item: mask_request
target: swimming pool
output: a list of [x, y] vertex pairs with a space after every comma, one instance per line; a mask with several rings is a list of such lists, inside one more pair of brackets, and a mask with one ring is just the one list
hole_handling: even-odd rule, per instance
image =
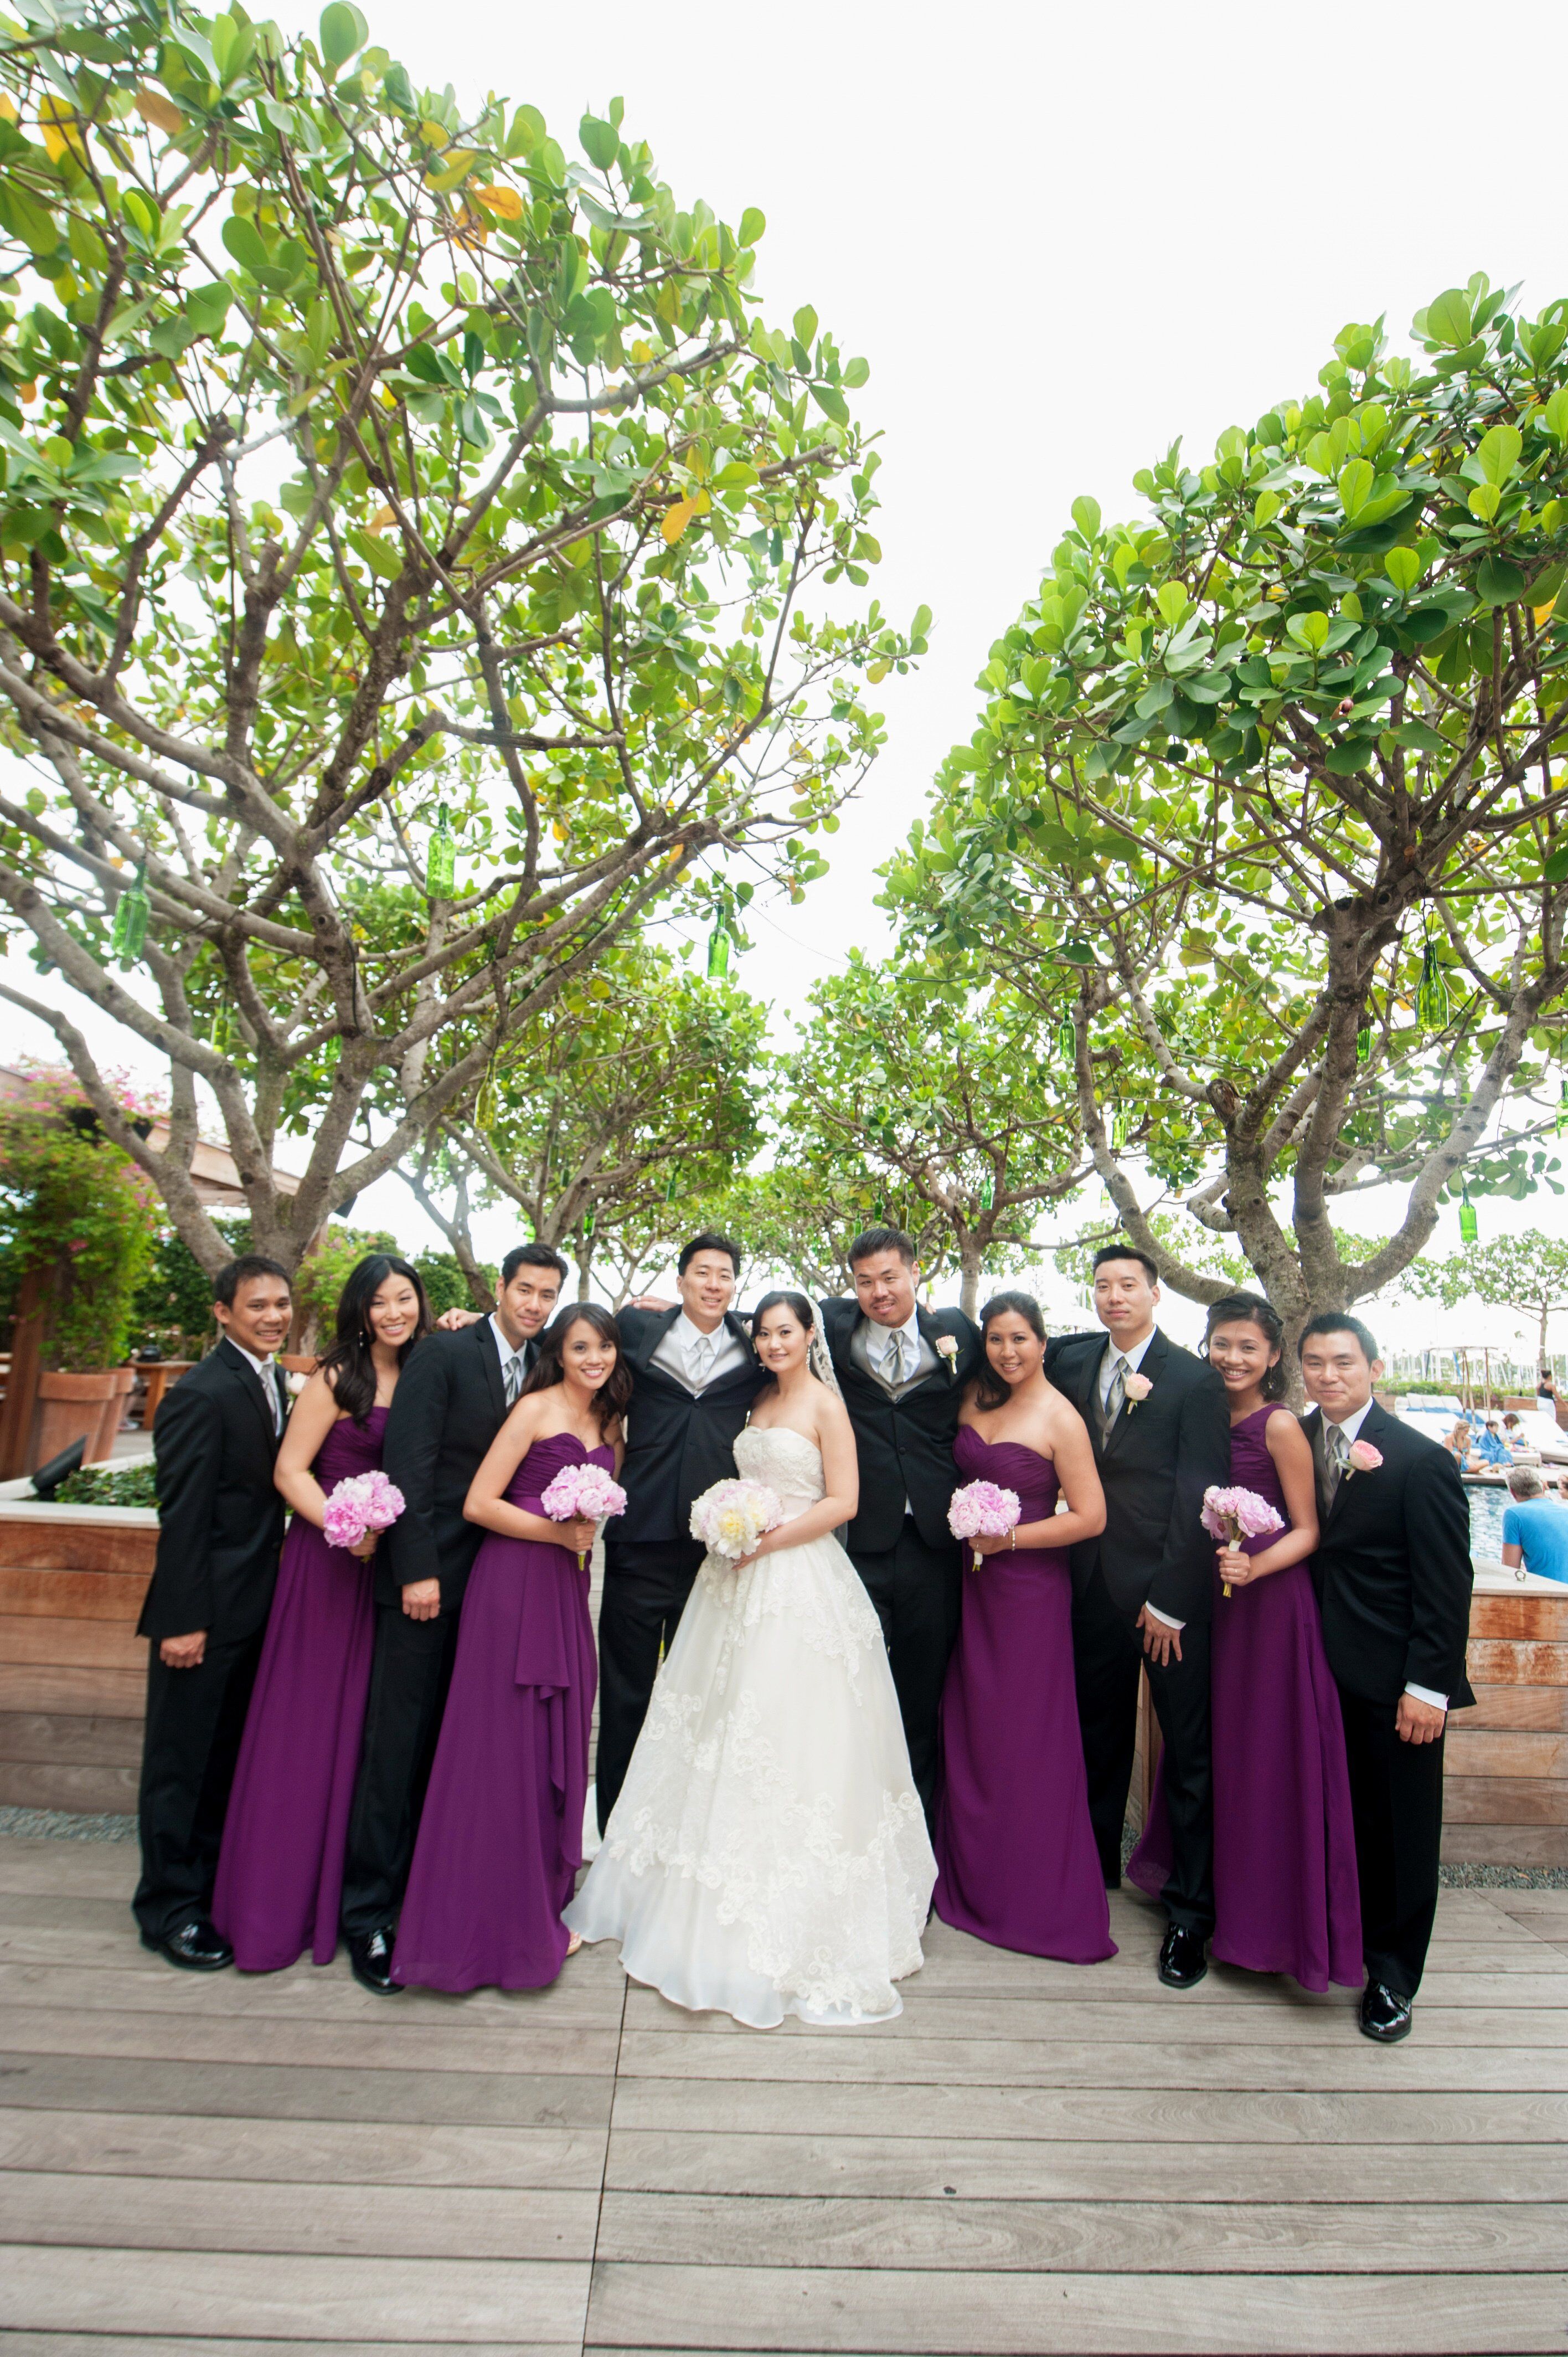
[[1499, 1484], [1495, 1486], [1467, 1485], [1473, 1555], [1499, 1559], [1502, 1546], [1502, 1524], [1504, 1511], [1509, 1501], [1506, 1487]]

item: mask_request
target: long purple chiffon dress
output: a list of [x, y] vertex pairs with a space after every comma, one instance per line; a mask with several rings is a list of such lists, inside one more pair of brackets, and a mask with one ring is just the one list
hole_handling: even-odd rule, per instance
[[[1332, 1982], [1358, 1988], [1364, 1979], [1354, 1833], [1342, 1718], [1337, 1688], [1326, 1660], [1308, 1563], [1300, 1562], [1223, 1598], [1217, 1570], [1211, 1652], [1211, 1694], [1216, 1922], [1211, 1952], [1218, 1960], [1256, 1972], [1290, 1975], [1306, 1990], [1323, 1993]], [[1285, 1501], [1264, 1435], [1278, 1404], [1267, 1404], [1231, 1426], [1233, 1484], [1260, 1493], [1289, 1522]], [[1169, 1839], [1161, 1780], [1157, 1779], [1147, 1827], [1129, 1864], [1129, 1878], [1157, 1898], [1169, 1871]], [[1277, 1541], [1278, 1534], [1242, 1542], [1248, 1554], [1262, 1553]]]
[[[1084, 1964], [1113, 1956], [1106, 1893], [1090, 1817], [1074, 1680], [1070, 1575], [1065, 1549], [1020, 1549], [989, 1555], [978, 1572], [965, 1570], [961, 1630], [950, 1665], [941, 1705], [941, 1768], [934, 1845], [940, 1869], [932, 1904], [942, 1921], [1000, 1947]], [[959, 1429], [953, 1454], [962, 1480], [984, 1479], [1018, 1493], [1025, 1524], [1051, 1516], [1059, 1487], [1055, 1464], [1023, 1444], [987, 1441], [967, 1425]]]
[[[535, 1987], [556, 1979], [571, 1936], [561, 1920], [580, 1867], [591, 1720], [596, 1681], [587, 1568], [565, 1547], [486, 1534], [466, 1593], [452, 1681], [421, 1821], [394, 1952], [393, 1979], [458, 1994], [481, 1986]], [[613, 1448], [587, 1450], [568, 1432], [533, 1444], [505, 1492], [509, 1503], [542, 1514], [542, 1492], [566, 1464], [585, 1461], [613, 1469]]]
[[[331, 1962], [338, 1944], [341, 1880], [348, 1824], [360, 1755], [374, 1639], [371, 1565], [328, 1543], [322, 1531], [295, 1512], [282, 1550], [278, 1579], [238, 1760], [217, 1869], [212, 1914], [243, 1971], [270, 1971], [290, 1966], [308, 1948], [318, 1965]], [[387, 1408], [375, 1405], [363, 1424], [342, 1416], [331, 1426], [311, 1470], [328, 1495], [340, 1480], [380, 1469]]]

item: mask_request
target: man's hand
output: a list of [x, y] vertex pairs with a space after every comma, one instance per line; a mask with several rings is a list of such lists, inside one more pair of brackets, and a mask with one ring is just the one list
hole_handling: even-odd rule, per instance
[[204, 1658], [207, 1631], [203, 1630], [183, 1636], [161, 1640], [159, 1650], [160, 1659], [164, 1665], [175, 1670], [191, 1669], [200, 1665]]
[[403, 1612], [414, 1620], [428, 1620], [438, 1617], [441, 1599], [439, 1578], [428, 1578], [403, 1585], [402, 1588], [402, 1604]]
[[1406, 1693], [1400, 1696], [1396, 1716], [1396, 1732], [1403, 1742], [1417, 1744], [1430, 1743], [1442, 1736], [1445, 1724], [1446, 1711]]
[[1151, 1661], [1163, 1667], [1167, 1666], [1172, 1657], [1178, 1663], [1182, 1660], [1180, 1631], [1161, 1620], [1145, 1606], [1140, 1612], [1136, 1625], [1143, 1633], [1144, 1652]]
[[677, 1306], [667, 1297], [652, 1295], [643, 1295], [631, 1297], [625, 1306], [635, 1309], [659, 1313]]
[[435, 1321], [435, 1330], [453, 1332], [462, 1330], [478, 1320], [482, 1313], [454, 1307], [443, 1312]]

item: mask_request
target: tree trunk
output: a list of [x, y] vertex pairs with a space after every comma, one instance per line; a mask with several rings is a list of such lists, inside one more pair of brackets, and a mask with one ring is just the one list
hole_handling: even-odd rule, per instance
[[585, 1302], [591, 1298], [591, 1273], [594, 1251], [594, 1238], [575, 1239], [572, 1249], [578, 1273], [577, 1301]]
[[978, 1243], [965, 1237], [961, 1243], [960, 1254], [961, 1273], [960, 1308], [964, 1314], [972, 1319], [977, 1314], [980, 1282], [983, 1272], [983, 1254]]

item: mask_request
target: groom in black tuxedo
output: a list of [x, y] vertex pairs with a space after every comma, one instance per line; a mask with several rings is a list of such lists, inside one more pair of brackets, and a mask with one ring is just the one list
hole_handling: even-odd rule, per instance
[[361, 1754], [348, 1835], [341, 1916], [352, 1970], [361, 1984], [381, 1995], [397, 1992], [390, 1973], [395, 1927], [452, 1668], [463, 1596], [484, 1532], [463, 1514], [468, 1490], [537, 1356], [536, 1339], [553, 1314], [567, 1273], [564, 1259], [544, 1245], [531, 1243], [507, 1254], [495, 1313], [424, 1337], [412, 1352], [397, 1384], [383, 1439], [383, 1469], [405, 1499], [404, 1511], [384, 1535], [374, 1556], [375, 1641]]
[[1094, 1301], [1103, 1333], [1058, 1338], [1047, 1346], [1044, 1372], [1079, 1410], [1088, 1426], [1106, 1500], [1106, 1530], [1071, 1550], [1075, 1675], [1090, 1813], [1107, 1887], [1120, 1882], [1122, 1835], [1134, 1752], [1140, 1661], [1145, 1664], [1165, 1746], [1165, 1787], [1171, 1829], [1172, 1871], [1161, 1895], [1170, 1921], [1159, 1961], [1160, 1978], [1174, 1988], [1194, 1986], [1207, 1973], [1206, 1945], [1214, 1920], [1209, 1652], [1215, 1546], [1199, 1522], [1204, 1490], [1230, 1480], [1230, 1450], [1228, 1401], [1219, 1372], [1162, 1334], [1154, 1321], [1160, 1295], [1155, 1263], [1129, 1243], [1112, 1243], [1094, 1256]]
[[289, 1277], [278, 1262], [249, 1254], [227, 1265], [214, 1279], [214, 1317], [221, 1331], [218, 1344], [163, 1400], [153, 1429], [160, 1518], [156, 1566], [136, 1633], [152, 1640], [139, 1803], [142, 1874], [133, 1905], [145, 1944], [183, 1969], [213, 1971], [232, 1964], [232, 1950], [210, 1922], [209, 1907], [224, 1819], [276, 1577], [285, 1515], [273, 1475], [289, 1402], [274, 1353], [286, 1339], [293, 1311]]
[[943, 1682], [960, 1622], [962, 1555], [948, 1526], [948, 1509], [958, 1480], [952, 1455], [963, 1388], [980, 1362], [981, 1342], [975, 1325], [961, 1309], [926, 1310], [916, 1300], [919, 1271], [911, 1237], [886, 1225], [866, 1231], [850, 1247], [849, 1260], [856, 1295], [821, 1302], [824, 1336], [854, 1429], [859, 1462], [859, 1511], [845, 1534], [845, 1546], [882, 1620], [915, 1783], [930, 1823], [933, 1814], [938, 1760], [938, 1718]]
[[1363, 2034], [1386, 2044], [1408, 2036], [1436, 1909], [1442, 1825], [1444, 1737], [1448, 1710], [1474, 1704], [1465, 1668], [1473, 1574], [1468, 1506], [1457, 1465], [1445, 1450], [1376, 1404], [1372, 1383], [1381, 1370], [1374, 1340], [1362, 1322], [1343, 1313], [1324, 1313], [1305, 1325], [1299, 1345], [1305, 1389], [1313, 1405], [1303, 1424], [1314, 1449], [1321, 1538], [1312, 1566], [1328, 1660], [1340, 1691], [1354, 1814], [1367, 1983], [1359, 2017]]

